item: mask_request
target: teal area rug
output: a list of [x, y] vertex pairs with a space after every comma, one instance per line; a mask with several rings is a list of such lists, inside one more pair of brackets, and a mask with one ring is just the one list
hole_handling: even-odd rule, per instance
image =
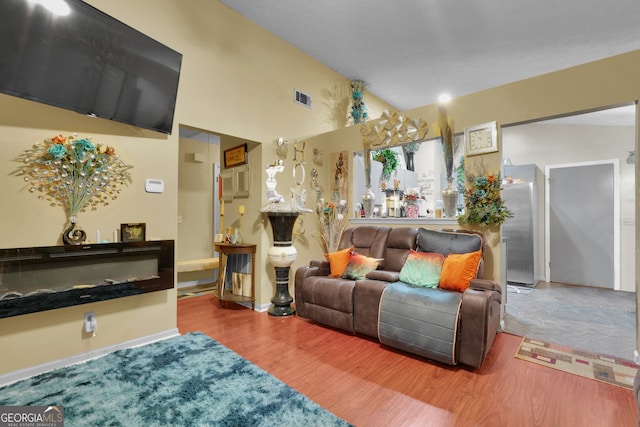
[[285, 426], [350, 426], [345, 422], [252, 363], [202, 333], [191, 333], [185, 335], [136, 348], [120, 350], [97, 359], [52, 371], [0, 388], [0, 405], [59, 405], [64, 407], [65, 426]]

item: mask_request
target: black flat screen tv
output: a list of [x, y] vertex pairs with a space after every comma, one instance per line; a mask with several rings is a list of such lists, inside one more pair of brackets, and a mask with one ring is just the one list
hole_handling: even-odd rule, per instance
[[68, 5], [68, 14], [59, 16], [44, 6], [42, 1], [28, 0], [0, 0], [0, 93], [11, 95], [71, 110], [83, 114], [121, 122], [147, 129], [171, 134], [182, 59], [182, 55], [149, 37], [80, 0], [54, 0]]

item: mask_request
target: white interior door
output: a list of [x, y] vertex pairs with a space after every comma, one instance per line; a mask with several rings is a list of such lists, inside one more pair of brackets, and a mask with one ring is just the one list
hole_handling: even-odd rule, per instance
[[546, 281], [601, 287], [620, 290], [620, 231], [619, 208], [618, 159], [605, 161], [551, 166], [546, 167], [546, 235], [547, 248], [546, 253]]

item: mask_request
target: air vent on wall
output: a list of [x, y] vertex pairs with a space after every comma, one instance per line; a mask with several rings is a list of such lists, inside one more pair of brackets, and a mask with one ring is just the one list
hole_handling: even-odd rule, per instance
[[305, 106], [309, 108], [311, 108], [312, 103], [312, 99], [310, 95], [304, 93], [296, 89], [294, 89], [294, 101]]

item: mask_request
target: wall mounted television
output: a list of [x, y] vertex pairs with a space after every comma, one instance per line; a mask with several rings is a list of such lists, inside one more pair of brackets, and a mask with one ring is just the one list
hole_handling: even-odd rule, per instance
[[68, 15], [57, 15], [44, 5], [43, 0], [0, 0], [0, 93], [6, 94], [63, 108], [84, 114], [125, 123], [146, 129], [171, 134], [182, 59], [182, 55], [162, 44], [80, 0], [53, 0], [68, 5]]

